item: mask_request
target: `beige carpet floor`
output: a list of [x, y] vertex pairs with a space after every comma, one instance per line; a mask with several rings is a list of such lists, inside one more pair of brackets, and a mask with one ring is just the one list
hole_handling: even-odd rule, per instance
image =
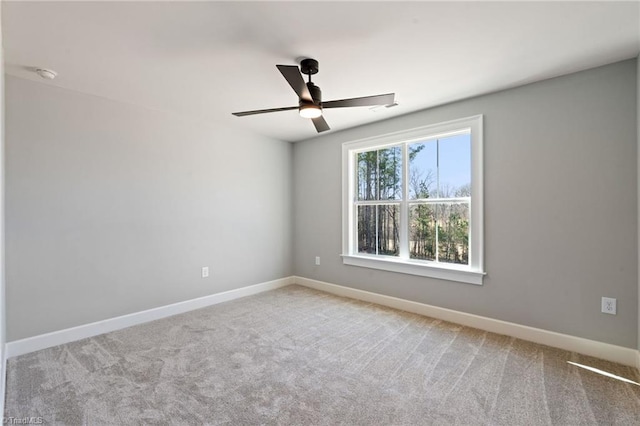
[[578, 425], [601, 424], [640, 425], [640, 387], [574, 366], [567, 361], [595, 367], [640, 383], [640, 376], [635, 369], [528, 342], [328, 294], [298, 286], [288, 287], [10, 359], [7, 374], [6, 418], [41, 417], [45, 424], [170, 424], [421, 425]]

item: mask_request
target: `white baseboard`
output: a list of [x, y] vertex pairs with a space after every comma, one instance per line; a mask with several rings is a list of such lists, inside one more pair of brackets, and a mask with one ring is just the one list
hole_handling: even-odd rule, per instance
[[301, 277], [293, 276], [293, 283], [345, 297], [361, 300], [463, 325], [499, 334], [515, 337], [520, 339], [587, 355], [629, 366], [640, 368], [640, 352], [636, 350], [619, 346], [527, 326], [439, 307], [370, 292]]
[[6, 365], [7, 367], [6, 359], [7, 359], [6, 355], [7, 351], [5, 344], [4, 347], [0, 348], [1, 353], [0, 354], [1, 371], [0, 372], [0, 422], [4, 422], [4, 408], [5, 402], [6, 380]]
[[[596, 341], [457, 311], [393, 297], [296, 276], [292, 276], [211, 295], [75, 327], [7, 343], [0, 357], [2, 368], [0, 375], [0, 395], [4, 395], [4, 389], [6, 369], [6, 359], [39, 350], [71, 342], [186, 312], [293, 284], [297, 284], [345, 297], [361, 300], [492, 332], [510, 336], [635, 367], [640, 369], [640, 351]], [[4, 401], [0, 397], [0, 410]]]
[[70, 342], [79, 340], [151, 321], [160, 319], [243, 297], [286, 286], [292, 284], [292, 276], [253, 285], [181, 302], [100, 321], [58, 331], [6, 343], [5, 358], [9, 358]]

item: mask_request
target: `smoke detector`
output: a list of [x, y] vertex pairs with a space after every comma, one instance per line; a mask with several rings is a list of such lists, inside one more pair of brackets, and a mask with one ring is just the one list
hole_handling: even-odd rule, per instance
[[55, 71], [48, 69], [43, 68], [39, 68], [34, 71], [38, 74], [38, 75], [44, 79], [52, 80], [58, 75]]

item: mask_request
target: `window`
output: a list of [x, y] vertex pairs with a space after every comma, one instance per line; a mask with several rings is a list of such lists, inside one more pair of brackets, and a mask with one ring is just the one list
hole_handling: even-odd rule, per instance
[[482, 170], [482, 115], [343, 144], [343, 262], [346, 264], [477, 284], [482, 284], [483, 271]]

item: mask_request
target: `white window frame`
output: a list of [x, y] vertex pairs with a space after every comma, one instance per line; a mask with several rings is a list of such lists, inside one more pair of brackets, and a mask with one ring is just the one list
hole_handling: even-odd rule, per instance
[[[342, 213], [343, 227], [343, 237], [342, 258], [344, 264], [473, 284], [482, 285], [484, 276], [483, 213], [483, 115], [469, 117], [344, 143], [342, 149], [343, 209]], [[357, 218], [355, 205], [356, 201], [357, 170], [356, 161], [358, 153], [403, 144], [403, 151], [406, 151], [406, 144], [444, 137], [470, 130], [471, 142], [471, 187], [470, 208], [469, 265], [452, 264], [414, 259], [410, 259], [406, 250], [400, 249], [400, 256], [386, 256], [357, 253]], [[405, 245], [408, 238], [408, 203], [406, 195], [400, 203], [400, 245]], [[403, 160], [403, 185], [407, 185], [408, 165]]]

